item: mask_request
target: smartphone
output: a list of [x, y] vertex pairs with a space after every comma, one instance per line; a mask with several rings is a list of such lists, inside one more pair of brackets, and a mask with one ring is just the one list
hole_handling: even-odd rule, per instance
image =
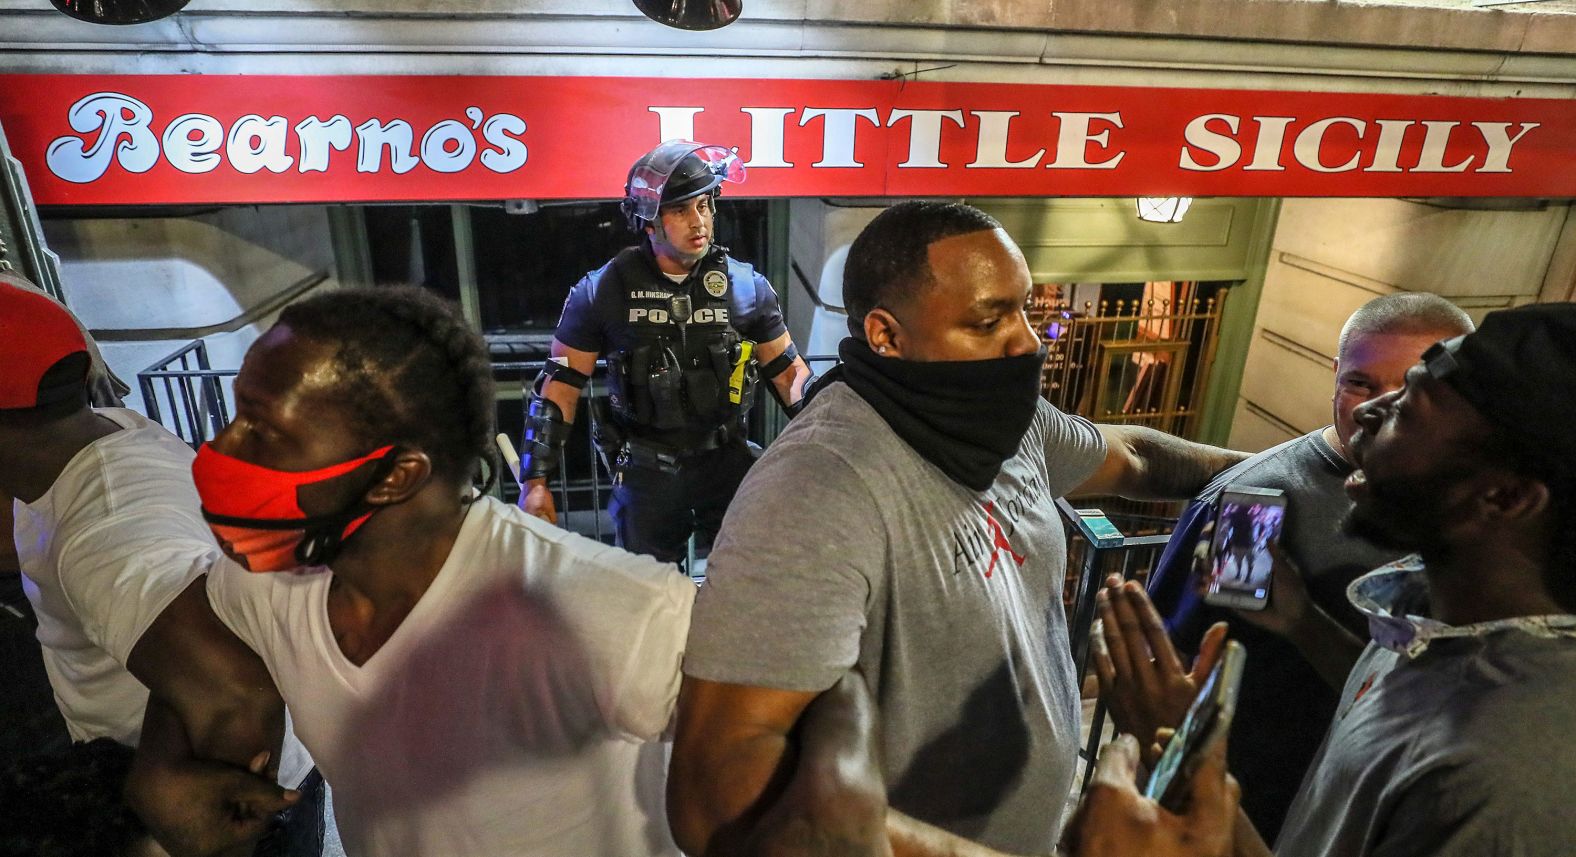
[[1146, 786], [1145, 795], [1173, 813], [1183, 813], [1190, 782], [1206, 753], [1228, 733], [1233, 718], [1245, 657], [1245, 648], [1237, 641], [1228, 641], [1220, 659], [1208, 676], [1180, 726], [1164, 749]]
[[1263, 610], [1267, 605], [1271, 587], [1272, 561], [1269, 546], [1279, 541], [1286, 512], [1286, 497], [1281, 490], [1232, 485], [1226, 488], [1220, 497], [1209, 555], [1209, 570], [1204, 603], [1244, 610]]

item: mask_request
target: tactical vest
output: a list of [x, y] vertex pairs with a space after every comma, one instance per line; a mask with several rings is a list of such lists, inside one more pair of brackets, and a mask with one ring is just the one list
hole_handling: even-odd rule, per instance
[[711, 431], [740, 420], [752, 403], [758, 370], [741, 337], [731, 324], [727, 257], [721, 248], [713, 248], [678, 285], [662, 275], [640, 248], [627, 248], [615, 258], [599, 288], [617, 288], [625, 298], [630, 346], [608, 356], [609, 406], [625, 427], [639, 434]]

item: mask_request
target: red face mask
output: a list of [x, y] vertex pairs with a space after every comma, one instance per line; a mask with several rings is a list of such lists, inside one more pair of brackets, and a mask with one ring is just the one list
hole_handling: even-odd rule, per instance
[[251, 464], [216, 451], [207, 443], [198, 450], [192, 470], [204, 517], [227, 554], [252, 572], [269, 572], [327, 564], [340, 547], [375, 512], [358, 501], [347, 509], [330, 515], [308, 516], [299, 505], [299, 489], [340, 476], [381, 457], [387, 463], [367, 485], [382, 479], [388, 472], [393, 446], [385, 446], [359, 458], [315, 470], [302, 472], [281, 471]]

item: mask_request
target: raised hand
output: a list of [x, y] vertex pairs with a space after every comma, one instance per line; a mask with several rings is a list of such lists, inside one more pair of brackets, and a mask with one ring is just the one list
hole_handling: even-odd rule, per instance
[[1220, 655], [1226, 639], [1226, 623], [1217, 623], [1206, 632], [1191, 670], [1185, 669], [1160, 617], [1142, 588], [1135, 582], [1125, 582], [1113, 575], [1097, 596], [1099, 616], [1098, 633], [1092, 634], [1094, 663], [1102, 694], [1117, 730], [1139, 736], [1146, 747], [1159, 729], [1177, 727]]
[[1266, 608], [1258, 611], [1233, 611], [1237, 617], [1247, 623], [1284, 637], [1290, 637], [1307, 619], [1313, 604], [1301, 572], [1279, 544], [1271, 543], [1269, 547], [1272, 563], [1270, 595]]

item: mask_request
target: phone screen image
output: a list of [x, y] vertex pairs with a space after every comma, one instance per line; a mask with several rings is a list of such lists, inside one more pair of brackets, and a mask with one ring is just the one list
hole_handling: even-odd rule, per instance
[[1186, 794], [1186, 785], [1196, 770], [1202, 754], [1228, 731], [1234, 712], [1246, 650], [1236, 641], [1229, 641], [1218, 662], [1208, 676], [1182, 722], [1157, 762], [1145, 789], [1145, 795], [1172, 812], [1181, 812], [1182, 795]]
[[1222, 495], [1211, 544], [1209, 578], [1205, 602], [1243, 609], [1263, 609], [1267, 604], [1271, 583], [1272, 558], [1268, 547], [1279, 540], [1286, 511], [1284, 495], [1268, 489], [1228, 489]]

